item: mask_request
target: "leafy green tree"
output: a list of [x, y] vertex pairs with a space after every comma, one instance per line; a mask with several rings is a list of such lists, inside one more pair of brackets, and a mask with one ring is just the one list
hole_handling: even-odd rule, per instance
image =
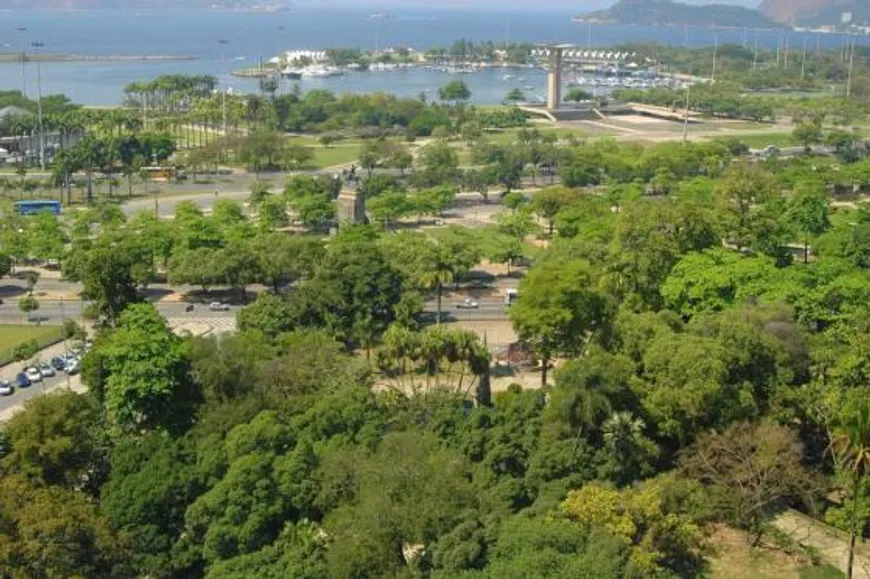
[[394, 308], [402, 299], [402, 278], [392, 267], [375, 243], [352, 241], [332, 245], [312, 278], [305, 281], [293, 299], [293, 306], [300, 311], [305, 325], [324, 329], [337, 339], [349, 345], [360, 345], [368, 348], [394, 319]]
[[377, 167], [382, 160], [378, 144], [374, 142], [370, 141], [363, 144], [360, 149], [359, 158], [360, 166], [367, 171], [367, 176], [370, 178]]
[[270, 197], [262, 202], [259, 206], [259, 223], [260, 227], [268, 231], [285, 227], [290, 223], [286, 211], [286, 205], [284, 200], [279, 197]]
[[534, 267], [520, 284], [518, 302], [511, 308], [510, 317], [520, 339], [530, 344], [542, 361], [542, 385], [546, 386], [550, 361], [553, 356], [561, 354], [576, 354], [584, 351], [597, 332], [604, 327], [610, 315], [610, 305], [607, 296], [596, 289], [595, 272], [590, 264], [582, 260], [572, 260], [555, 263], [548, 263], [546, 267]]
[[745, 164], [738, 164], [727, 170], [721, 179], [715, 190], [715, 200], [727, 241], [733, 244], [738, 251], [756, 245], [763, 236], [766, 216], [761, 209], [774, 197], [774, 184], [769, 174], [759, 167]]
[[286, 146], [284, 139], [275, 130], [258, 129], [248, 134], [242, 141], [239, 148], [239, 158], [258, 178], [261, 171], [266, 170], [272, 170], [277, 167], [278, 161]]
[[259, 208], [261, 204], [271, 196], [271, 186], [269, 183], [262, 181], [254, 181], [250, 187], [250, 193], [249, 202], [252, 207]]
[[803, 236], [804, 248], [804, 263], [808, 263], [810, 238], [822, 235], [832, 226], [829, 219], [830, 203], [829, 198], [821, 185], [807, 184], [797, 190], [789, 200], [786, 217], [795, 230]]
[[241, 309], [237, 315], [237, 323], [240, 331], [256, 330], [273, 339], [279, 335], [293, 330], [297, 324], [295, 313], [286, 299], [282, 297], [261, 292], [257, 297], [255, 301]]
[[[284, 472], [286, 466], [292, 466], [293, 440], [289, 428], [280, 422], [273, 412], [262, 412], [248, 423], [238, 425], [228, 433], [224, 445], [228, 466], [215, 485], [189, 505], [185, 513], [186, 542], [191, 542], [202, 550], [202, 557], [208, 562], [231, 558], [237, 555], [254, 552], [272, 542], [280, 532], [282, 519], [291, 514], [292, 501], [282, 483], [289, 485], [295, 482], [293, 475], [310, 476], [311, 472]], [[282, 454], [281, 458], [275, 458], [278, 453]]]
[[108, 520], [103, 517], [84, 493], [56, 486], [36, 486], [19, 474], [0, 477], [0, 492], [4, 497], [0, 510], [0, 517], [4, 522], [2, 533], [3, 547], [0, 551], [0, 569], [10, 577], [80, 577], [109, 578], [128, 575], [130, 571], [127, 565], [128, 553], [124, 540], [114, 532]]
[[570, 102], [575, 102], [587, 101], [592, 100], [593, 96], [585, 90], [577, 88], [571, 88], [568, 92], [564, 98], [565, 101]]
[[191, 418], [191, 413], [199, 396], [189, 379], [190, 360], [189, 345], [171, 332], [162, 316], [149, 304], [137, 304], [129, 307], [122, 313], [117, 327], [99, 346], [99, 354], [105, 374], [105, 401], [109, 417], [114, 426], [123, 431], [135, 432], [160, 428], [176, 429], [185, 425]]
[[208, 568], [207, 579], [232, 579], [255, 575], [259, 577], [277, 578], [288, 576], [310, 579], [327, 579], [329, 575], [325, 559], [326, 545], [322, 532], [314, 523], [302, 521], [295, 524], [288, 523], [276, 541], [256, 552], [217, 562]]
[[26, 406], [26, 411], [14, 415], [7, 425], [5, 432], [8, 446], [0, 462], [0, 467], [7, 476], [18, 474], [28, 477], [34, 486], [55, 485], [78, 491], [83, 490], [96, 494], [108, 473], [108, 443], [102, 411], [92, 398], [72, 392], [64, 392], [32, 399]]
[[33, 257], [44, 261], [59, 260], [63, 255], [65, 247], [66, 238], [57, 217], [50, 213], [42, 212], [29, 219], [27, 231], [30, 251]]
[[443, 101], [453, 102], [455, 104], [461, 103], [467, 101], [471, 98], [471, 92], [466, 84], [462, 81], [452, 81], [438, 90], [439, 98]]
[[378, 573], [403, 571], [407, 564], [402, 554], [403, 545], [428, 544], [454, 527], [464, 512], [473, 506], [473, 494], [469, 479], [468, 464], [461, 455], [444, 448], [433, 435], [412, 430], [388, 434], [371, 456], [356, 460], [350, 473], [340, 471], [331, 474], [345, 477], [350, 474], [352, 500], [332, 511], [325, 520], [325, 531], [336, 539], [328, 551], [327, 558], [331, 572], [341, 576], [365, 576]]
[[459, 157], [456, 151], [445, 142], [438, 140], [425, 145], [420, 152], [418, 159], [419, 169], [413, 174], [423, 187], [432, 187], [442, 185], [451, 185], [458, 180]]
[[534, 194], [531, 204], [532, 207], [538, 215], [546, 220], [548, 224], [549, 236], [553, 236], [556, 215], [566, 206], [571, 202], [573, 195], [570, 191], [562, 187], [549, 187], [541, 190]]
[[132, 564], [138, 572], [169, 572], [181, 565], [181, 561], [173, 561], [172, 546], [179, 539], [183, 529], [184, 509], [202, 490], [193, 455], [181, 442], [173, 440], [159, 432], [142, 437], [124, 437], [116, 441], [111, 453], [111, 476], [102, 489], [99, 506], [114, 526], [130, 538]]
[[479, 577], [502, 577], [508, 579], [544, 579], [550, 577], [574, 577], [578, 579], [615, 579], [625, 576], [629, 549], [622, 540], [597, 530], [591, 532], [585, 531], [569, 520], [559, 517], [546, 518], [516, 515], [509, 518], [501, 525], [492, 552], [488, 554], [488, 563]]
[[21, 298], [18, 302], [19, 310], [28, 315], [28, 319], [31, 319], [32, 312], [37, 311], [40, 307], [40, 302], [35, 298], [31, 296], [26, 296], [28, 297]]
[[8, 275], [12, 272], [14, 262], [11, 256], [6, 253], [0, 253], [0, 278]]
[[541, 230], [535, 222], [530, 211], [524, 210], [520, 210], [512, 213], [503, 213], [498, 215], [497, 219], [499, 232], [516, 240], [522, 242], [527, 236]]
[[116, 325], [125, 307], [139, 300], [131, 272], [132, 264], [129, 257], [111, 247], [97, 246], [88, 252], [81, 270], [77, 275], [83, 286], [82, 297], [90, 301], [93, 313], [106, 325]]
[[382, 224], [385, 229], [387, 228], [398, 219], [408, 213], [411, 207], [406, 193], [398, 191], [385, 193], [373, 199], [367, 203], [367, 208], [371, 213], [374, 219]]
[[792, 135], [794, 139], [803, 144], [807, 152], [811, 152], [811, 146], [822, 142], [823, 136], [822, 128], [820, 123], [813, 121], [809, 122], [803, 122], [797, 125], [793, 131]]

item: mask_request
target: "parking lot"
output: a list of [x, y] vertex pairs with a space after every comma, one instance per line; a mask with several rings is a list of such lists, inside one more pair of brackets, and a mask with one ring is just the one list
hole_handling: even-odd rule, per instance
[[49, 362], [52, 358], [67, 353], [67, 348], [61, 343], [44, 350], [36, 357], [24, 363], [17, 362], [0, 369], [0, 379], [12, 382], [14, 389], [12, 394], [7, 396], [0, 396], [0, 422], [6, 421], [16, 412], [23, 408], [24, 403], [33, 398], [63, 388], [69, 388], [78, 392], [83, 392], [86, 388], [82, 385], [80, 374], [69, 375], [62, 371], [56, 372], [54, 377], [46, 378], [25, 388], [15, 387], [15, 379], [18, 374], [37, 362]]

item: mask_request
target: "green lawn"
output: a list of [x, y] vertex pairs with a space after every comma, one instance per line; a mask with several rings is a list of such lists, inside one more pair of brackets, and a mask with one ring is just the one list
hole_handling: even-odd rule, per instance
[[33, 339], [40, 341], [47, 340], [59, 334], [59, 328], [55, 326], [15, 325], [0, 325], [0, 353], [10, 350], [22, 343]]
[[321, 146], [314, 149], [314, 158], [313, 165], [317, 168], [325, 168], [338, 165], [356, 162], [359, 156], [359, 145], [347, 145], [343, 144], [327, 148]]
[[810, 567], [806, 567], [800, 570], [800, 579], [840, 579], [844, 577], [844, 574], [838, 569], [830, 565], [822, 565], [824, 566]]
[[769, 145], [773, 145], [779, 147], [791, 147], [800, 145], [794, 138], [791, 133], [783, 132], [773, 132], [769, 133], [746, 135], [737, 134], [722, 139], [735, 140], [745, 144], [751, 148], [762, 149]]

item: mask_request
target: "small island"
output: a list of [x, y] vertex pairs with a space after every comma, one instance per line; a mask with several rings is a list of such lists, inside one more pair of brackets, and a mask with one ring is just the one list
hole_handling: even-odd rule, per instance
[[593, 12], [574, 19], [589, 22], [641, 25], [688, 26], [704, 26], [766, 28], [782, 27], [782, 25], [757, 10], [722, 4], [690, 5], [670, 0], [621, 0], [608, 9]]

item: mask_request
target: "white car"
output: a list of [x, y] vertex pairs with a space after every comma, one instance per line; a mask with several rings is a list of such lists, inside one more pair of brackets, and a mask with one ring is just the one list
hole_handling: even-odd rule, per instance
[[30, 367], [24, 370], [27, 377], [32, 383], [41, 382], [43, 378], [42, 374], [38, 368], [34, 367]]
[[66, 366], [65, 371], [68, 375], [73, 375], [77, 374], [80, 370], [80, 361], [76, 358], [74, 358], [69, 360]]
[[40, 372], [43, 378], [55, 377], [55, 370], [48, 364], [41, 364], [37, 367]]
[[475, 301], [470, 298], [467, 298], [461, 302], [454, 304], [457, 309], [479, 309], [479, 303]]
[[212, 302], [209, 306], [210, 311], [230, 311], [230, 305], [221, 302]]
[[10, 382], [5, 380], [0, 380], [0, 396], [11, 396], [14, 392], [14, 388]]

